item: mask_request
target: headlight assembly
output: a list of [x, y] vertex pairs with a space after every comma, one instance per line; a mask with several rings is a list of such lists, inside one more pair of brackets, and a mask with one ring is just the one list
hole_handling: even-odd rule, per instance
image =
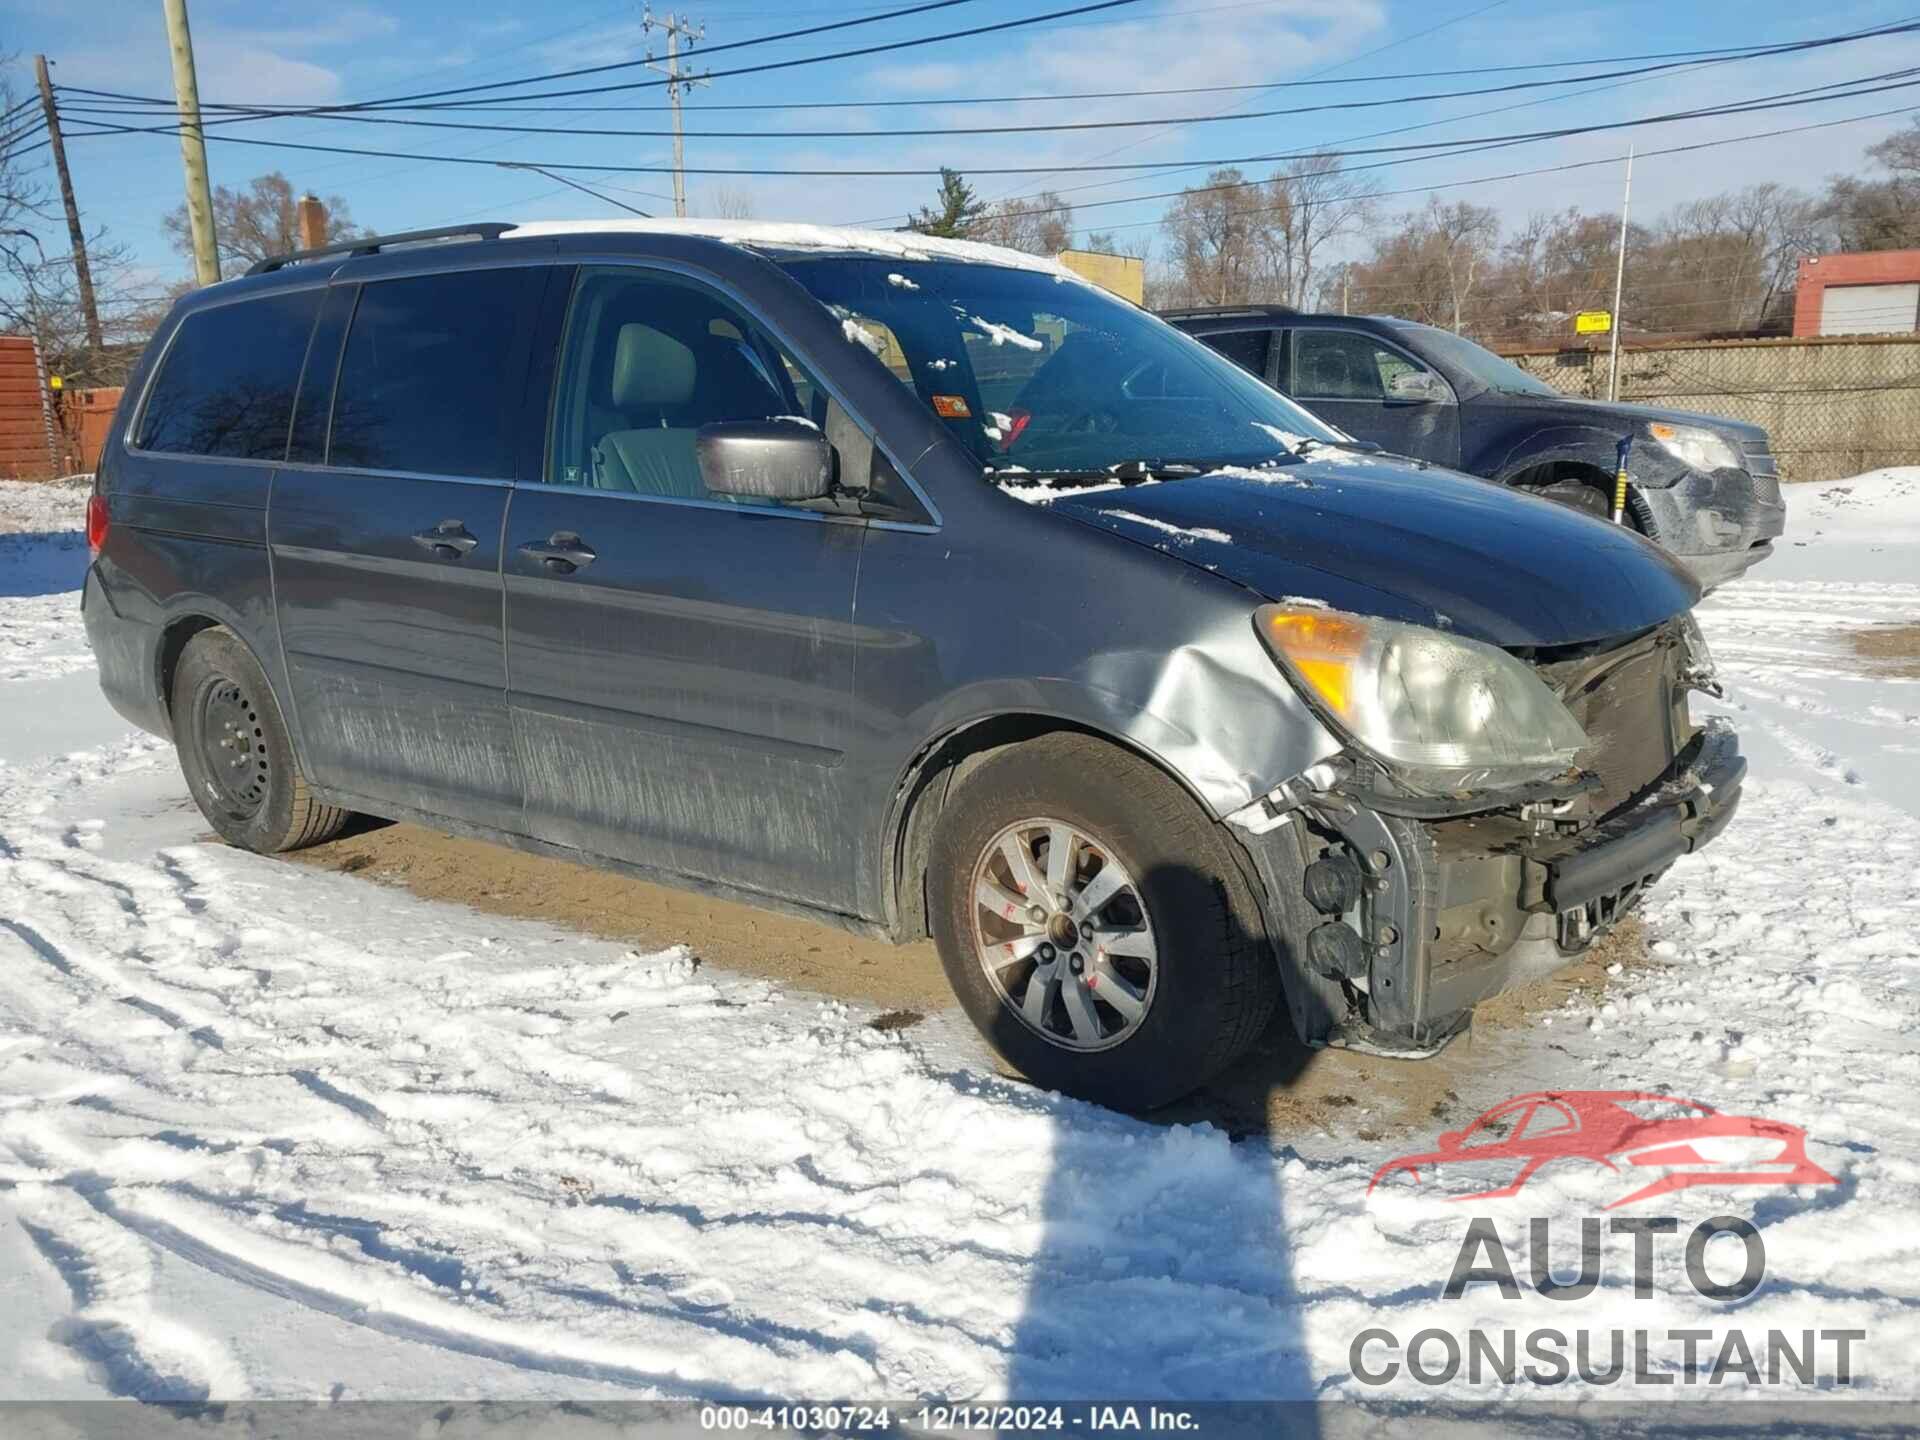
[[1662, 448], [1694, 469], [1708, 471], [1726, 468], [1741, 468], [1741, 458], [1732, 445], [1717, 433], [1705, 428], [1654, 422], [1648, 426], [1650, 435]]
[[1256, 624], [1264, 641], [1299, 689], [1328, 718], [1399, 777], [1419, 788], [1443, 791], [1495, 788], [1548, 778], [1568, 768], [1588, 737], [1566, 708], [1527, 665], [1495, 647], [1425, 627], [1323, 609], [1274, 604], [1256, 611]]

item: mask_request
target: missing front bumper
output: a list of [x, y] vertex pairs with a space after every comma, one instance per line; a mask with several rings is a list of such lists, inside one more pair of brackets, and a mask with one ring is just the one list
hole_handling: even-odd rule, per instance
[[[1637, 802], [1576, 833], [1563, 833], [1526, 807], [1437, 822], [1384, 814], [1344, 796], [1324, 795], [1294, 812], [1298, 820], [1247, 842], [1274, 905], [1289, 1006], [1298, 1033], [1309, 1044], [1430, 1052], [1466, 1026], [1475, 1003], [1562, 968], [1629, 910], [1646, 887], [1680, 857], [1710, 842], [1733, 817], [1747, 767], [1733, 730], [1716, 718], [1694, 736], [1655, 786]], [[1351, 857], [1365, 874], [1359, 897], [1344, 914], [1316, 914], [1300, 897], [1300, 876], [1315, 859], [1332, 854]], [[1314, 928], [1330, 924], [1352, 927], [1363, 940], [1358, 959], [1338, 968], [1321, 963], [1306, 940]]]

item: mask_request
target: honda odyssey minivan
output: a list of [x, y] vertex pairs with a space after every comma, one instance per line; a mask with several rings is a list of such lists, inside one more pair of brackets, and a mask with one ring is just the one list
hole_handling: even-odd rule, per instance
[[1282, 1003], [1303, 1042], [1421, 1054], [1445, 1044], [1487, 995], [1565, 964], [1732, 815], [1745, 767], [1730, 729], [1689, 720], [1688, 693], [1715, 683], [1690, 611], [1695, 582], [1631, 530], [1446, 471], [1368, 455], [1206, 346], [1046, 261], [974, 244], [813, 227], [644, 223], [463, 226], [294, 254], [183, 298], [158, 332], [126, 393], [90, 499], [85, 618], [107, 697], [128, 719], [174, 740], [195, 801], [226, 841], [267, 854], [329, 839], [355, 811], [573, 857], [903, 941], [931, 935], [965, 1010], [1004, 1058], [1039, 1084], [1131, 1109], [1168, 1102], [1230, 1063]]

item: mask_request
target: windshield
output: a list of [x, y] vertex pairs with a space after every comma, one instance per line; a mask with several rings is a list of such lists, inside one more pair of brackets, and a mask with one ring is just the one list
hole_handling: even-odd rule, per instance
[[1504, 393], [1560, 398], [1560, 393], [1519, 367], [1461, 336], [1432, 327], [1421, 326], [1421, 344], [1439, 359], [1471, 375], [1487, 388]]
[[1288, 456], [1304, 440], [1339, 444], [1345, 437], [1172, 326], [1092, 286], [1044, 272], [965, 262], [834, 256], [783, 258], [782, 267], [839, 318], [848, 341], [868, 348], [910, 388], [990, 472], [1051, 474], [1100, 471], [1131, 462], [1159, 465], [1257, 465]]

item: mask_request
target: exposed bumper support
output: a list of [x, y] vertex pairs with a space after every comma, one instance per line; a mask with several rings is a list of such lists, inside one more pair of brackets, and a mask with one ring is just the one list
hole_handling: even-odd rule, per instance
[[1674, 860], [1714, 838], [1734, 814], [1747, 767], [1733, 730], [1720, 724], [1704, 729], [1694, 744], [1692, 757], [1661, 795], [1594, 829], [1572, 853], [1549, 863], [1545, 896], [1555, 911], [1567, 911], [1639, 883], [1665, 870]]
[[[1713, 840], [1735, 813], [1747, 766], [1733, 730], [1713, 719], [1689, 742], [1657, 788], [1633, 805], [1587, 829], [1567, 834], [1519, 807], [1498, 815], [1435, 821], [1383, 814], [1347, 796], [1323, 793], [1302, 803], [1302, 823], [1248, 836], [1247, 840], [1273, 905], [1291, 1014], [1302, 1039], [1311, 1044], [1354, 1044], [1402, 1053], [1434, 1050], [1469, 1023], [1473, 1005], [1505, 989], [1561, 969], [1625, 912], [1643, 888], [1681, 856]], [[1354, 857], [1366, 877], [1359, 902], [1339, 917], [1315, 914], [1298, 899], [1301, 867], [1316, 854], [1336, 851]], [[1331, 922], [1351, 925], [1365, 941], [1365, 973], [1327, 974], [1316, 971], [1303, 941], [1314, 925]]]

